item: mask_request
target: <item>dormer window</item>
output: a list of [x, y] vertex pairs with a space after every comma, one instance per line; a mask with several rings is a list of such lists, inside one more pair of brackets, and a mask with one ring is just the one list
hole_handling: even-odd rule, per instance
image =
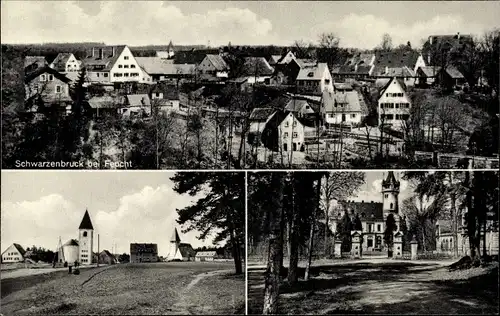
[[309, 72], [307, 76], [309, 77], [313, 77], [314, 76], [314, 72]]
[[129, 56], [124, 56], [124, 60], [128, 60], [129, 58]]

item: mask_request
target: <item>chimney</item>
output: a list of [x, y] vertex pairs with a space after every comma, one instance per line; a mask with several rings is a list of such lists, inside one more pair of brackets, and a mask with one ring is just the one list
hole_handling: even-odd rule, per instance
[[457, 32], [457, 39], [460, 40], [460, 32]]
[[92, 51], [92, 55], [90, 56], [94, 58], [95, 56], [95, 49], [93, 46]]
[[103, 59], [103, 48], [99, 48], [99, 59]]

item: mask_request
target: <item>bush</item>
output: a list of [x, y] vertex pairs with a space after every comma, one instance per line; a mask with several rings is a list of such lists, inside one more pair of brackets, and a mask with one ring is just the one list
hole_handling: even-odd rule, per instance
[[79, 275], [80, 273], [79, 269], [77, 268], [78, 269], [74, 269], [73, 274], [75, 275]]

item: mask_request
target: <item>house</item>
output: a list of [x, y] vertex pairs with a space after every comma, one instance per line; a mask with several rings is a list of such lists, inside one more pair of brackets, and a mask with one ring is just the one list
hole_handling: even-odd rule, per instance
[[314, 66], [301, 68], [296, 78], [297, 90], [302, 93], [307, 93], [320, 94], [325, 91], [333, 92], [333, 85], [332, 78], [330, 72], [326, 63], [319, 63]]
[[262, 134], [262, 141], [264, 145], [271, 150], [283, 152], [292, 151], [305, 151], [305, 146], [304, 142], [306, 135], [314, 135], [317, 130], [313, 121], [297, 117], [294, 113], [287, 111], [279, 110], [274, 113], [267, 122]]
[[267, 60], [270, 65], [274, 67], [278, 62], [281, 58], [283, 56], [279, 55], [271, 55], [269, 59]]
[[94, 117], [99, 117], [112, 115], [112, 116], [117, 114], [119, 109], [125, 102], [125, 97], [116, 97], [108, 95], [103, 96], [95, 96], [89, 99], [88, 102]]
[[244, 60], [242, 76], [247, 77], [247, 83], [252, 84], [265, 82], [265, 80], [271, 78], [274, 72], [274, 68], [270, 66], [266, 59], [263, 57], [246, 57]]
[[99, 263], [112, 265], [118, 263], [118, 261], [114, 255], [112, 254], [107, 250], [103, 250], [100, 254], [99, 252]]
[[448, 67], [440, 69], [437, 76], [437, 79], [440, 85], [446, 89], [453, 89], [455, 90], [463, 88], [467, 82], [464, 76], [457, 68], [452, 66], [448, 66]]
[[296, 58], [294, 54], [290, 51], [288, 51], [283, 55], [282, 55], [278, 61], [275, 63], [280, 64], [287, 64], [291, 62], [292, 60], [296, 60]]
[[117, 46], [107, 46], [93, 47], [87, 51], [87, 56], [82, 62], [87, 71], [86, 74], [89, 82], [109, 82], [113, 83], [126, 82], [151, 82], [152, 80], [150, 76], [142, 70], [128, 46], [124, 45]]
[[296, 59], [292, 59], [291, 61], [285, 64], [275, 64], [275, 73], [270, 79], [268, 84], [275, 85], [291, 85], [295, 84], [296, 78], [299, 73], [301, 68], [303, 68]]
[[366, 109], [362, 108], [360, 100], [361, 96], [355, 91], [331, 92], [325, 91], [323, 94], [321, 109], [326, 128], [330, 128], [335, 125], [341, 124], [343, 125], [358, 126], [362, 124], [363, 119], [366, 115]]
[[151, 92], [150, 90], [151, 101], [154, 107], [158, 107], [160, 111], [167, 113], [171, 111], [180, 111], [180, 104], [179, 91], [176, 86], [172, 85], [168, 85], [159, 83], [152, 87]]
[[70, 86], [71, 80], [64, 75], [49, 67], [45, 66], [31, 72], [25, 76], [25, 99], [28, 110], [36, 112], [39, 111], [39, 106], [57, 106], [56, 109], [60, 111], [66, 111], [67, 107], [71, 105], [72, 101], [70, 94]]
[[14, 243], [6, 249], [1, 255], [2, 263], [11, 263], [22, 262], [25, 260], [25, 256], [26, 252], [20, 244]]
[[375, 54], [371, 53], [355, 53], [351, 58], [347, 59], [347, 60], [344, 65], [349, 65], [353, 66], [355, 65], [362, 66], [360, 65], [366, 66], [370, 66], [374, 65], [375, 59], [376, 58]]
[[290, 99], [286, 106], [284, 110], [287, 111], [292, 112], [299, 117], [307, 116], [307, 115], [315, 113], [314, 109], [308, 101], [303, 99], [291, 98], [293, 99]]
[[333, 83], [334, 87], [334, 91], [336, 92], [340, 92], [353, 91], [354, 89], [351, 84], [344, 82], [335, 82]]
[[219, 55], [211, 54], [207, 54], [203, 60], [197, 65], [197, 69], [201, 75], [202, 74], [209, 75], [218, 78], [228, 78], [229, 67], [223, 58]]
[[197, 251], [196, 254], [195, 261], [214, 261], [214, 260], [217, 255], [216, 251]]
[[118, 113], [125, 117], [134, 117], [149, 116], [151, 113], [151, 100], [147, 94], [133, 94], [131, 95], [126, 95], [124, 104], [119, 107]]
[[133, 263], [158, 262], [158, 249], [157, 244], [149, 243], [130, 243], [130, 262]]
[[157, 51], [156, 53], [156, 57], [159, 57], [163, 59], [169, 59], [173, 58], [175, 54], [174, 47], [172, 41], [170, 41], [165, 51]]
[[78, 239], [71, 239], [61, 246], [61, 240], [59, 240], [59, 245], [57, 251], [58, 263], [66, 263], [71, 266], [76, 264], [89, 265], [93, 262], [92, 253], [93, 255], [93, 233], [94, 231], [92, 222], [88, 210], [86, 210], [78, 229], [79, 233]]
[[380, 92], [380, 97], [378, 101], [378, 105], [379, 125], [391, 125], [398, 130], [402, 127], [402, 123], [410, 118], [411, 101], [406, 91], [406, 87], [403, 81], [395, 77], [390, 79]]
[[176, 228], [175, 227], [170, 240], [170, 244], [169, 251], [166, 257], [166, 261], [194, 261], [196, 253], [190, 244], [186, 243], [181, 243], [181, 240]]
[[160, 57], [135, 57], [136, 61], [144, 73], [148, 75], [151, 79], [151, 82], [166, 81], [171, 81], [177, 83], [184, 78], [191, 78], [195, 75], [195, 71], [196, 65], [192, 64], [175, 64], [170, 60], [166, 60]]
[[441, 68], [442, 67], [434, 66], [426, 66], [424, 67], [420, 67], [418, 68], [416, 73], [417, 81], [417, 85], [423, 87], [434, 84]]
[[59, 53], [50, 65], [50, 67], [61, 73], [79, 72], [80, 71], [81, 61], [78, 61], [74, 55], [75, 54], [69, 53]]
[[406, 66], [410, 69], [415, 73], [419, 67], [425, 67], [426, 65], [422, 54], [414, 50], [407, 50], [397, 49], [399, 50], [388, 51], [390, 52], [382, 51], [377, 51], [375, 55], [374, 68], [371, 75], [376, 77], [388, 72], [388, 68], [401, 68]]
[[375, 66], [373, 65], [356, 64], [354, 65], [347, 65], [337, 66], [332, 69], [332, 75], [335, 79], [339, 79], [343, 80], [348, 79], [354, 79], [361, 80], [369, 78], [371, 76]]
[[24, 70], [26, 75], [35, 70], [48, 66], [48, 62], [44, 56], [26, 56], [24, 60]]
[[474, 45], [473, 36], [469, 34], [464, 34], [456, 33], [458, 34], [438, 35], [433, 35], [429, 36], [427, 41], [424, 43], [422, 51], [425, 57], [426, 55], [426, 61], [428, 65], [436, 65], [440, 66], [445, 63], [441, 58], [447, 58], [449, 52], [454, 49], [459, 49], [467, 45]]
[[248, 139], [248, 143], [259, 146], [261, 143], [261, 136], [264, 129], [268, 121], [271, 117], [276, 111], [276, 109], [271, 107], [266, 107], [262, 108], [254, 108], [251, 113], [249, 117], [249, 122]]
[[393, 172], [389, 171], [385, 179], [382, 179], [381, 202], [369, 201], [371, 202], [348, 200], [343, 200], [338, 202], [338, 207], [333, 210], [332, 215], [331, 228], [334, 233], [339, 232], [344, 215], [348, 216], [352, 224], [356, 218], [360, 219], [362, 226], [361, 232], [363, 236], [361, 246], [362, 251], [368, 252], [375, 251], [382, 251], [384, 247], [384, 242], [383, 242], [386, 218], [391, 214], [394, 216], [397, 228], [396, 231], [400, 231], [400, 225], [401, 217], [399, 214], [399, 203], [400, 181], [396, 179]]
[[[377, 78], [391, 78], [395, 77], [403, 81], [407, 87], [409, 86], [413, 86], [415, 85], [417, 76], [415, 72], [411, 69], [406, 66], [401, 66], [403, 67], [386, 67], [384, 72], [382, 73], [374, 74], [373, 76]], [[423, 67], [419, 67], [417, 70], [421, 68]]]

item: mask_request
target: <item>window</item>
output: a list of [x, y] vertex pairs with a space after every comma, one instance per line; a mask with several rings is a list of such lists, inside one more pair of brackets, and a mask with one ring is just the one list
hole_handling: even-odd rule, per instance
[[123, 68], [123, 66], [122, 65], [118, 65], [118, 68]]
[[58, 85], [56, 87], [56, 93], [61, 93], [62, 91], [62, 87]]
[[108, 77], [108, 73], [103, 73], [104, 77]]
[[83, 237], [87, 237], [87, 231], [84, 231], [83, 233]]
[[100, 75], [100, 73], [97, 73], [96, 76], [99, 77]]
[[129, 60], [129, 56], [124, 56], [124, 60]]
[[351, 118], [356, 118], [356, 114], [351, 114]]
[[386, 97], [389, 97], [389, 93], [386, 93]]
[[325, 84], [330, 84], [330, 80], [329, 79], [325, 79]]
[[394, 205], [393, 207], [393, 203], [390, 203], [390, 209], [393, 209]]
[[373, 239], [368, 239], [367, 242], [367, 247], [373, 247]]
[[126, 77], [129, 77], [129, 73], [124, 73], [125, 78]]
[[297, 126], [297, 121], [293, 121], [293, 127]]
[[388, 198], [388, 194], [384, 194], [384, 198]]
[[285, 127], [289, 127], [289, 122], [287, 122], [289, 121], [285, 122]]
[[288, 132], [285, 132], [284, 134], [284, 138], [287, 138], [288, 136]]
[[125, 65], [122, 67], [126, 68], [129, 68], [129, 65]]
[[49, 77], [48, 75], [49, 81], [53, 81], [54, 79], [53, 75], [49, 75]]
[[383, 231], [381, 229], [381, 225], [379, 224], [377, 224], [377, 231], [379, 232]]
[[372, 224], [368, 224], [368, 232], [372, 232]]
[[298, 137], [298, 133], [294, 132], [293, 134], [293, 138], [297, 138]]
[[116, 77], [121, 77], [124, 75], [121, 73], [114, 73], [113, 76]]
[[136, 68], [136, 67], [133, 63], [131, 66], [130, 64], [130, 68]]

